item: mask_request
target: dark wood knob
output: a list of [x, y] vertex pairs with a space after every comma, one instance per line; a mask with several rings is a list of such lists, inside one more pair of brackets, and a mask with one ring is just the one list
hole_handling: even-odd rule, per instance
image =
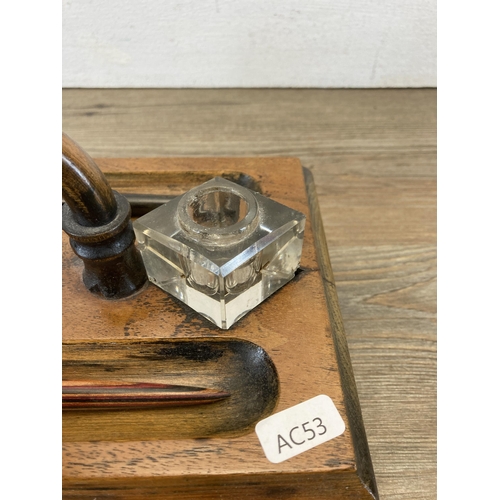
[[120, 299], [132, 295], [141, 289], [147, 282], [147, 275], [141, 255], [135, 245], [135, 236], [130, 219], [131, 215], [130, 204], [125, 197], [112, 190], [106, 178], [91, 157], [73, 140], [63, 133], [62, 138], [62, 189], [65, 202], [62, 208], [63, 229], [69, 236], [72, 249], [84, 261], [83, 281], [88, 290], [97, 295], [107, 299]]

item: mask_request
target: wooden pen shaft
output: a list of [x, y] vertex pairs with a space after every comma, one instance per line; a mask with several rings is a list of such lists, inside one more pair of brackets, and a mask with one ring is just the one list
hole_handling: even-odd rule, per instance
[[62, 388], [62, 410], [73, 409], [122, 409], [149, 408], [203, 404], [219, 401], [228, 397], [230, 393], [204, 388], [186, 386], [139, 382], [133, 383], [102, 381], [63, 381]]

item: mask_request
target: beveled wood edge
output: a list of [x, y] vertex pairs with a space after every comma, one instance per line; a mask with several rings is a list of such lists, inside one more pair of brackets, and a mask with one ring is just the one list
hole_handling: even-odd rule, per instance
[[356, 469], [361, 482], [374, 499], [378, 500], [379, 497], [365, 430], [353, 371], [344, 328], [331, 264], [312, 172], [307, 167], [302, 167], [305, 181], [310, 210], [314, 241], [318, 261], [323, 282], [334, 343], [339, 363], [338, 369], [345, 400], [346, 411], [352, 436], [356, 459]]
[[[291, 498], [308, 500], [313, 489], [319, 490], [322, 499], [342, 500], [347, 489], [348, 498], [366, 499], [365, 491], [355, 475], [348, 471], [338, 471], [326, 475], [321, 472], [308, 472], [301, 474], [286, 472], [278, 474], [260, 472], [251, 476], [244, 474], [229, 474], [211, 477], [204, 475], [189, 476], [189, 485], [186, 476], [179, 476], [173, 479], [162, 476], [157, 476], [137, 478], [129, 477], [117, 479], [113, 478], [104, 478], [98, 487], [90, 479], [69, 479], [63, 492], [63, 498], [74, 499], [100, 497], [104, 489], [110, 498], [136, 500], [152, 497], [157, 498], [207, 499], [219, 498], [223, 499], [240, 498], [254, 499], [273, 498], [285, 500]], [[164, 497], [166, 487], [170, 491]]]

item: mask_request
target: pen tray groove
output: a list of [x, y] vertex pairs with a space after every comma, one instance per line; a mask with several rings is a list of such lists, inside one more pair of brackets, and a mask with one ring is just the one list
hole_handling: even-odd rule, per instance
[[63, 412], [63, 441], [132, 441], [220, 437], [234, 437], [250, 432], [257, 421], [270, 414], [276, 405], [279, 393], [278, 375], [272, 360], [262, 348], [246, 340], [204, 338], [202, 339], [128, 340], [89, 342], [71, 342], [63, 344], [63, 380], [89, 380], [135, 382], [148, 382], [209, 388], [229, 392], [231, 396], [224, 400], [208, 404], [150, 409], [116, 410], [72, 410]]

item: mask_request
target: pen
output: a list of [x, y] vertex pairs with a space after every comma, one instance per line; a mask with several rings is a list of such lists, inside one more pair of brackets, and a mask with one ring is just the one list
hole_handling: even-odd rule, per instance
[[97, 410], [130, 409], [193, 405], [212, 403], [227, 398], [230, 394], [226, 392], [205, 388], [177, 385], [173, 385], [145, 382], [128, 382], [82, 380], [78, 381], [62, 381], [62, 410], [84, 410], [88, 409]]

